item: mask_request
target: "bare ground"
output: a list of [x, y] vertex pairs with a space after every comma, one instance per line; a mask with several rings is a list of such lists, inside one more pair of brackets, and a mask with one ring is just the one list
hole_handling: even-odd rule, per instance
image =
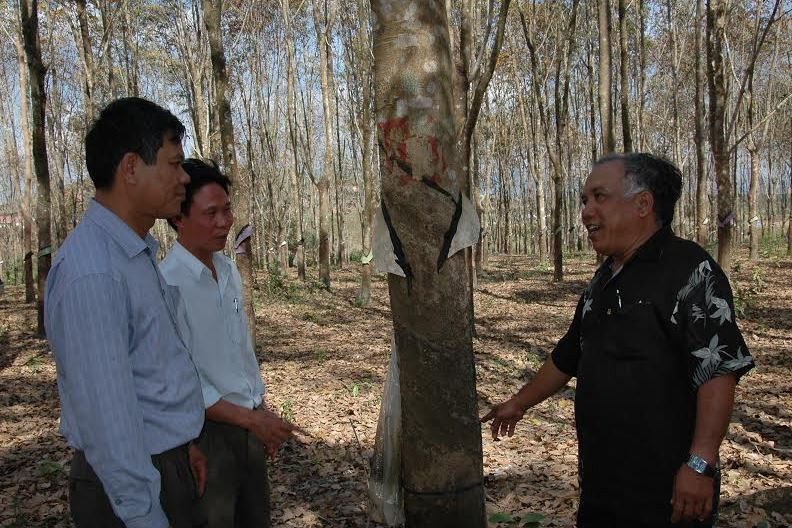
[[[372, 304], [366, 310], [354, 306], [358, 272], [352, 267], [334, 273], [332, 292], [319, 289], [314, 281], [300, 286], [292, 275], [282, 284], [262, 276], [256, 305], [258, 352], [271, 406], [312, 434], [304, 443], [288, 443], [270, 467], [274, 527], [372, 527], [366, 516], [368, 463], [372, 450], [389, 352], [391, 330], [386, 281], [379, 277], [375, 282]], [[724, 470], [720, 527], [792, 526], [792, 259], [772, 258], [752, 264], [742, 260], [733, 274], [743, 315], [739, 323], [759, 367], [741, 380], [731, 428], [721, 451]], [[23, 303], [23, 288], [8, 286], [0, 299], [0, 527], [68, 526], [67, 478], [70, 452], [57, 431], [59, 408], [54, 365], [45, 342], [35, 337], [35, 307]], [[595, 269], [589, 257], [569, 261], [565, 283], [550, 283], [551, 273], [529, 257], [495, 257], [476, 291], [476, 355], [481, 413], [510, 394], [531, 377], [567, 327], [578, 296]], [[529, 412], [513, 438], [494, 443], [482, 429], [488, 515], [507, 514], [516, 521], [498, 526], [517, 526], [516, 519], [524, 512], [544, 514], [543, 527], [571, 527], [577, 503], [577, 461], [573, 417], [573, 388], [568, 389]]]

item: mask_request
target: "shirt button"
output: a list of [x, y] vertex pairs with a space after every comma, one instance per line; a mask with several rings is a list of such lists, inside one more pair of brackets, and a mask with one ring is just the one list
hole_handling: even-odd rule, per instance
[[120, 498], [118, 498], [114, 500], [114, 501], [116, 505], [121, 505], [123, 502], [124, 501]]

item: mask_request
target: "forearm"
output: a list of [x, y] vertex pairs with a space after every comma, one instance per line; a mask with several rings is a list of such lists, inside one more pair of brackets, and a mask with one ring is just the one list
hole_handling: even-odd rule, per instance
[[735, 375], [727, 374], [711, 379], [700, 387], [697, 394], [697, 405], [695, 429], [690, 451], [695, 454], [714, 464], [717, 458], [719, 447], [727, 431], [733, 406], [736, 381]]
[[235, 425], [249, 430], [253, 422], [254, 410], [234, 404], [223, 399], [219, 399], [216, 403], [206, 408], [206, 418], [213, 421]]
[[548, 358], [531, 381], [522, 387], [513, 397], [524, 410], [528, 409], [543, 401], [563, 388], [569, 381], [571, 377], [560, 370], [556, 367], [551, 357]]

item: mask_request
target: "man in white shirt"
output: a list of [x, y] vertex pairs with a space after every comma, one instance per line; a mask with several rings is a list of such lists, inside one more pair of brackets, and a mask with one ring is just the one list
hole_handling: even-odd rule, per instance
[[215, 166], [193, 158], [184, 162], [183, 167], [191, 179], [179, 214], [168, 221], [179, 232], [177, 241], [159, 266], [167, 284], [177, 287], [182, 299], [177, 321], [199, 374], [206, 411], [206, 421], [199, 444], [209, 458], [206, 490], [197, 507], [209, 518], [209, 528], [246, 527], [270, 527], [269, 488], [266, 457], [275, 455], [281, 444], [292, 436], [296, 427], [282, 420], [264, 405], [264, 387], [254, 352], [243, 305], [240, 274], [232, 261], [221, 253], [234, 220], [228, 193], [230, 182]]

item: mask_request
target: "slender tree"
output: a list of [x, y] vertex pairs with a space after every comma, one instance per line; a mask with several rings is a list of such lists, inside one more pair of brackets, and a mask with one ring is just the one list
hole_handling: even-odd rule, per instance
[[[215, 90], [214, 95], [215, 106], [219, 121], [223, 166], [229, 173], [233, 183], [231, 197], [234, 207], [236, 225], [240, 228], [251, 223], [253, 218], [250, 206], [250, 195], [243, 188], [235, 150], [234, 128], [228, 96], [229, 80], [221, 31], [223, 0], [203, 0], [203, 16], [209, 43], [213, 77]], [[245, 239], [236, 255], [236, 262], [240, 272], [245, 300], [245, 309], [252, 339], [255, 343], [255, 316], [253, 298], [253, 261], [251, 236]]]
[[289, 0], [281, 0], [282, 15], [284, 20], [284, 26], [286, 53], [287, 83], [287, 102], [286, 109], [289, 140], [289, 163], [290, 179], [294, 187], [297, 198], [298, 236], [294, 258], [299, 280], [306, 280], [305, 257], [304, 212], [303, 195], [298, 156], [298, 137], [295, 90], [296, 80], [295, 68], [294, 31], [291, 15]]
[[706, 18], [707, 36], [707, 63], [709, 102], [709, 127], [710, 145], [714, 160], [718, 195], [718, 224], [717, 228], [718, 248], [718, 261], [722, 268], [728, 273], [731, 267], [732, 225], [735, 217], [734, 202], [730, 173], [730, 157], [726, 141], [726, 132], [724, 126], [727, 98], [727, 93], [722, 53], [726, 20], [726, 9], [725, 0], [707, 0]]
[[696, 159], [696, 240], [702, 247], [707, 241], [707, 225], [705, 221], [707, 217], [707, 197], [708, 193], [706, 167], [706, 159], [704, 149], [704, 86], [704, 62], [702, 58], [705, 49], [702, 28], [704, 11], [703, 6], [704, 0], [696, 0], [695, 37], [695, 47], [694, 51], [695, 69], [694, 82], [695, 86], [694, 101], [694, 140]]
[[38, 229], [37, 278], [37, 329], [39, 336], [45, 337], [44, 320], [44, 293], [47, 277], [51, 264], [51, 212], [50, 181], [45, 130], [46, 101], [45, 78], [46, 70], [41, 58], [38, 22], [38, 0], [20, 0], [20, 17], [26, 62], [30, 84], [31, 110], [32, 153], [37, 185], [36, 221]]
[[[330, 288], [330, 243], [328, 231], [330, 224], [330, 175], [333, 170], [334, 157], [333, 118], [333, 62], [331, 41], [333, 37], [333, 27], [336, 11], [336, 4], [334, 0], [313, 0], [313, 14], [320, 59], [320, 82], [322, 94], [324, 149], [320, 177], [312, 183], [317, 187], [319, 206], [319, 279], [325, 288]], [[320, 4], [324, 5], [323, 9]]]
[[601, 131], [601, 136], [603, 155], [615, 151], [615, 140], [613, 126], [611, 77], [612, 68], [611, 63], [611, 22], [609, 0], [598, 0], [599, 55], [599, 96]]
[[633, 150], [632, 140], [629, 115], [629, 96], [628, 61], [627, 30], [627, 21], [626, 0], [618, 0], [619, 32], [620, 74], [620, 96], [622, 127], [624, 151], [629, 152]]

